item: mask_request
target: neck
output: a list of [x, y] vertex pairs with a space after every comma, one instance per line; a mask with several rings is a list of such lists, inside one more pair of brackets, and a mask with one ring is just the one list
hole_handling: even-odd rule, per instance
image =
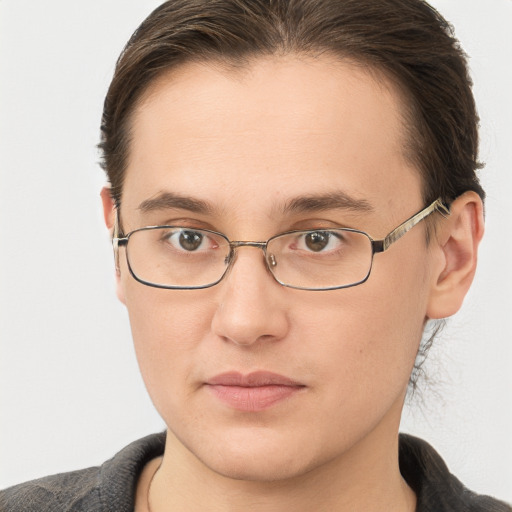
[[[199, 460], [169, 431], [163, 461], [153, 461], [146, 469], [140, 481], [136, 511], [165, 512], [173, 510], [192, 512], [208, 510], [214, 512], [241, 510], [252, 512], [293, 510], [297, 512], [310, 511], [349, 512], [360, 511], [371, 512], [376, 511], [411, 512], [415, 510], [416, 497], [401, 476], [398, 464], [398, 438], [395, 434], [387, 444], [380, 442], [377, 446], [368, 439], [363, 439], [347, 453], [303, 474], [285, 480], [273, 481], [260, 481], [238, 480], [222, 475], [207, 467]], [[142, 494], [146, 499], [138, 499]]]

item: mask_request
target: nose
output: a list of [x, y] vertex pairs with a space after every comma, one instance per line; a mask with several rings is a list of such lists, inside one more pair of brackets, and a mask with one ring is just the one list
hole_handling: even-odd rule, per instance
[[225, 340], [241, 346], [249, 346], [261, 341], [276, 341], [285, 337], [288, 330], [287, 302], [285, 296], [287, 289], [276, 282], [268, 270], [263, 259], [261, 249], [256, 247], [237, 248], [230, 270], [218, 287], [218, 303], [212, 322], [212, 329], [215, 334]]

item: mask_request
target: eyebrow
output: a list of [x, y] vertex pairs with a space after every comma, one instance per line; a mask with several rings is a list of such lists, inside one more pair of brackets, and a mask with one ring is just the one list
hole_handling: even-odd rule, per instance
[[182, 196], [171, 192], [161, 192], [155, 197], [143, 201], [138, 207], [138, 209], [145, 213], [159, 210], [174, 209], [178, 209], [187, 210], [195, 213], [204, 214], [211, 214], [214, 209], [210, 204], [205, 201], [186, 196]]
[[[299, 196], [285, 202], [281, 209], [282, 213], [286, 214], [315, 212], [339, 209], [350, 210], [357, 212], [369, 213], [375, 211], [369, 202], [363, 199], [356, 199], [341, 191], [335, 191], [324, 194], [315, 194]], [[137, 208], [145, 213], [161, 210], [174, 209], [178, 209], [187, 210], [195, 213], [207, 215], [212, 213], [216, 210], [211, 204], [203, 200], [166, 191], [160, 193], [154, 197], [144, 200]]]
[[363, 199], [356, 199], [341, 191], [336, 191], [325, 194], [315, 194], [296, 197], [285, 203], [283, 210], [284, 213], [302, 213], [315, 212], [338, 209], [350, 210], [357, 212], [369, 213], [374, 211], [373, 206], [367, 201]]

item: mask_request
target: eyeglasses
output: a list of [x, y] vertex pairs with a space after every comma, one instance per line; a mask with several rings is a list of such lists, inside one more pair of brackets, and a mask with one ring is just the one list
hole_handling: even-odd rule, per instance
[[275, 235], [265, 242], [251, 241], [230, 241], [224, 234], [209, 230], [178, 226], [150, 226], [137, 229], [125, 235], [112, 238], [116, 258], [120, 247], [125, 247], [129, 271], [138, 282], [153, 287], [169, 289], [202, 289], [216, 285], [223, 279], [235, 260], [236, 250], [242, 247], [258, 248], [263, 251], [266, 267], [277, 282], [286, 287], [311, 291], [330, 290], [351, 287], [366, 282], [371, 272], [374, 254], [383, 252], [421, 221], [437, 210], [444, 215], [449, 215], [449, 209], [438, 199], [430, 205], [414, 215], [394, 229], [383, 239], [375, 240], [363, 231], [347, 228], [296, 230]]

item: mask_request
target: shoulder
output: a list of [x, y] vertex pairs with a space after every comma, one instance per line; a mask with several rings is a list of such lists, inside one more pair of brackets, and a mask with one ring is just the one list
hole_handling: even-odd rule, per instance
[[451, 473], [443, 460], [433, 447], [426, 442], [410, 435], [400, 434], [400, 468], [404, 478], [416, 493], [418, 497], [418, 512], [512, 512], [512, 507], [491, 497], [477, 494], [468, 489]]
[[0, 493], [0, 510], [8, 512], [22, 512], [79, 511], [86, 510], [90, 511], [101, 510], [99, 506], [100, 501], [99, 496], [98, 482], [99, 468], [89, 468], [83, 470], [54, 475], [21, 484], [8, 488]]
[[139, 440], [127, 446], [111, 459], [101, 466], [49, 476], [14, 486], [0, 492], [0, 512], [105, 512], [113, 510], [120, 512], [133, 510], [133, 500], [138, 477], [144, 466], [151, 459], [163, 453], [165, 442], [165, 434], [157, 434]]

